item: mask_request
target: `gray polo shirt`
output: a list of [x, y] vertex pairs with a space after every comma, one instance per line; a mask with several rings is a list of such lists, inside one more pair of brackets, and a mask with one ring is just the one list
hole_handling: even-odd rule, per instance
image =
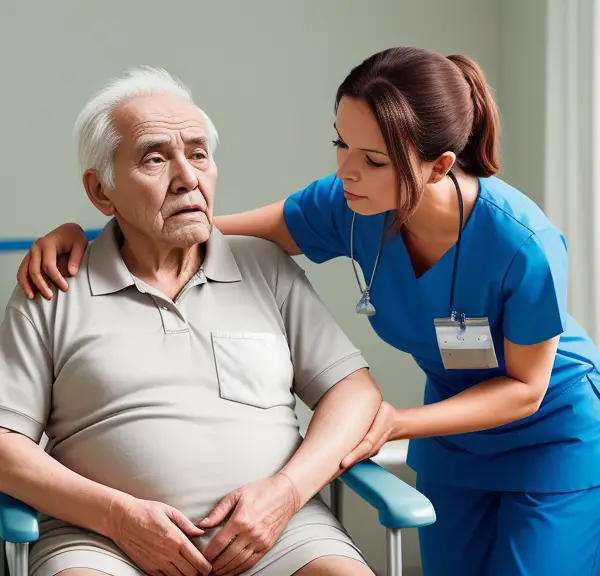
[[272, 243], [253, 238], [223, 237], [217, 229], [212, 232], [203, 266], [173, 301], [131, 275], [120, 255], [120, 231], [114, 219], [88, 248], [78, 276], [69, 280], [68, 293], [57, 292], [50, 303], [39, 297], [29, 302], [17, 288], [10, 299], [0, 331], [0, 425], [39, 441], [44, 430], [50, 438], [49, 453], [76, 473], [141, 498], [163, 501], [178, 508], [194, 521], [201, 519], [221, 497], [244, 484], [273, 475], [289, 460], [301, 442], [295, 411], [295, 393], [312, 408], [332, 386], [367, 363], [337, 325], [297, 264]]

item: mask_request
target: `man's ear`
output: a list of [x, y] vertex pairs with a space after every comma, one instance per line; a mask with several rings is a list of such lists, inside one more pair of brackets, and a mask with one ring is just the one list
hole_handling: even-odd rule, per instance
[[83, 184], [89, 198], [96, 208], [102, 212], [105, 216], [112, 216], [115, 212], [114, 204], [107, 194], [109, 191], [108, 187], [103, 183], [102, 179], [96, 170], [86, 170], [83, 176]]
[[434, 161], [430, 175], [427, 184], [434, 184], [442, 180], [452, 168], [456, 160], [456, 155], [452, 152], [445, 152]]

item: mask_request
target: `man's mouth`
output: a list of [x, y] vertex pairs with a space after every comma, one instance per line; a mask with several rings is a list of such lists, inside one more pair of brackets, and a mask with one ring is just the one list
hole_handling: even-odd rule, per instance
[[193, 206], [195, 207], [187, 207], [178, 211], [173, 213], [171, 216], [177, 216], [186, 214], [203, 213], [205, 212], [199, 207]]

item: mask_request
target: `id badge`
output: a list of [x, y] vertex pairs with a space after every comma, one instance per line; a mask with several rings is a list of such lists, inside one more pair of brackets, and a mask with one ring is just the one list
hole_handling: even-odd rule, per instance
[[436, 318], [434, 323], [438, 344], [445, 370], [458, 369], [486, 369], [497, 368], [498, 364], [488, 320], [487, 318], [466, 318], [463, 323], [451, 318]]

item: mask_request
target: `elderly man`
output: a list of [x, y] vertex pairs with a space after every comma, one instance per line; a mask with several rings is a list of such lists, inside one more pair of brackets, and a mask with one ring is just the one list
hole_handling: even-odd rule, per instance
[[[81, 112], [76, 128], [85, 189], [94, 206], [112, 219], [86, 252], [81, 273], [71, 280], [67, 293], [57, 293], [52, 300], [28, 299], [15, 289], [0, 329], [0, 490], [35, 507], [43, 514], [41, 538], [31, 551], [31, 573], [35, 576], [139, 575], [258, 574], [262, 576], [371, 574], [353, 543], [316, 495], [339, 472], [341, 459], [364, 437], [382, 400], [361, 356], [337, 326], [297, 265], [272, 244], [251, 238], [225, 238], [211, 226], [217, 173], [213, 155], [218, 136], [209, 118], [193, 104], [188, 90], [163, 71], [143, 68], [133, 71], [102, 89]], [[304, 442], [300, 436], [294, 409], [294, 393], [316, 410]], [[51, 441], [45, 451], [37, 445], [45, 431]]]

